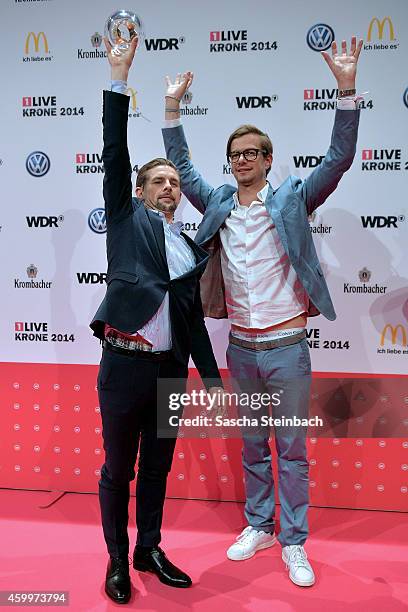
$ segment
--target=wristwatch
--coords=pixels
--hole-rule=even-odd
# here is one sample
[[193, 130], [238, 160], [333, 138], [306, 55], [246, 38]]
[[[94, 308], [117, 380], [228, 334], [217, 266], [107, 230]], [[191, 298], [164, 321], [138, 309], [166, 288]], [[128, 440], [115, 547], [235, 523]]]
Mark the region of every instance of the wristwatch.
[[341, 98], [347, 97], [349, 96], [353, 96], [356, 94], [356, 90], [355, 88], [353, 89], [342, 89], [344, 90], [339, 89], [338, 92], [338, 97]]

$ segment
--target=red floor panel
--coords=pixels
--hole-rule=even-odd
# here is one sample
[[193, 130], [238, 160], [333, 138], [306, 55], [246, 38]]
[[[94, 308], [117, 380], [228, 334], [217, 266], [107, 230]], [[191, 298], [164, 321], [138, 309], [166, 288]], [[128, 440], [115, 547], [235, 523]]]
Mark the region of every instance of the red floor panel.
[[[315, 570], [317, 579], [315, 586], [309, 589], [296, 588], [288, 579], [278, 545], [244, 562], [230, 562], [225, 555], [225, 550], [244, 525], [242, 504], [222, 502], [167, 500], [162, 544], [171, 559], [192, 575], [194, 586], [182, 591], [164, 586], [152, 575], [139, 575], [132, 570], [133, 596], [127, 608], [149, 611], [184, 612], [189, 609], [198, 612], [225, 610], [260, 612], [313, 612], [327, 607], [332, 612], [406, 612], [408, 604], [407, 546], [408, 542], [407, 517], [403, 513], [312, 508], [309, 515], [311, 535], [306, 548]], [[0, 590], [64, 590], [70, 592], [70, 610], [95, 612], [118, 609], [103, 593], [103, 581], [107, 558], [99, 522], [98, 496], [87, 494], [68, 494], [48, 509], [39, 509], [53, 499], [50, 493], [4, 490], [0, 491], [1, 523]], [[134, 504], [131, 500], [131, 542], [135, 539]]]

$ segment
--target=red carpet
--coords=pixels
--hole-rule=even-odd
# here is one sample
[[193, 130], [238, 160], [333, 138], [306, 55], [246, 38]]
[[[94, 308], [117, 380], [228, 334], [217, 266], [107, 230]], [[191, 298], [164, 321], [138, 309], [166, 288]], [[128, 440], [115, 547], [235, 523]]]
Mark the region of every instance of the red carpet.
[[[179, 612], [193, 610], [198, 612], [239, 611], [264, 612], [319, 611], [325, 608], [331, 612], [400, 612], [408, 610], [408, 539], [407, 518], [405, 514], [370, 511], [355, 511], [313, 508], [310, 512], [310, 538], [306, 547], [317, 577], [316, 585], [308, 589], [296, 587], [289, 581], [280, 554], [280, 546], [259, 552], [255, 557], [243, 562], [227, 561], [225, 550], [244, 525], [242, 504], [177, 500], [167, 500], [162, 545], [172, 560], [192, 576], [194, 585], [191, 589], [179, 590], [164, 586], [152, 575], [131, 573], [134, 590], [132, 599], [127, 608], [151, 611]], [[120, 607], [108, 601], [103, 590], [103, 581], [107, 558], [99, 522], [98, 496], [86, 494], [67, 494], [48, 510], [38, 508], [54, 499], [50, 493], [4, 490], [0, 491], [1, 523], [0, 590], [62, 590], [70, 592], [70, 610], [99, 611], [112, 610]], [[134, 542], [134, 508], [131, 508], [131, 541]]]

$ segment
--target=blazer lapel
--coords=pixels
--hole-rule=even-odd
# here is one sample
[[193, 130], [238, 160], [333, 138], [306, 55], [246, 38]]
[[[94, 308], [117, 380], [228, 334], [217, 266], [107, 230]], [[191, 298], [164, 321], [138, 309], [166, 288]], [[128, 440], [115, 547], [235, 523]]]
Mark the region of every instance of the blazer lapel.
[[193, 252], [196, 262], [196, 266], [188, 274], [192, 273], [196, 274], [204, 269], [209, 259], [208, 253], [201, 247], [197, 244], [187, 235], [182, 231], [181, 234]]
[[145, 208], [146, 215], [149, 221], [157, 247], [159, 253], [161, 258], [164, 265], [168, 268], [165, 247], [165, 239], [164, 234], [163, 221], [161, 217], [156, 213]]
[[[165, 241], [163, 224], [163, 220], [159, 215], [152, 211], [145, 209], [147, 219], [152, 230], [155, 242], [162, 261], [168, 271], [168, 266], [165, 247]], [[196, 266], [188, 274], [192, 273], [195, 274], [204, 269], [209, 257], [205, 250], [196, 244], [194, 242], [189, 236], [182, 232], [182, 235], [192, 250], [196, 261]]]
[[269, 186], [266, 199], [265, 202], [265, 207], [270, 215], [273, 221], [274, 221], [275, 214], [276, 210], [276, 206], [274, 206], [274, 201], [275, 193], [277, 193], [273, 190], [272, 186]]
[[195, 239], [196, 244], [203, 244], [209, 241], [218, 231], [224, 223], [234, 206], [234, 201], [232, 196], [223, 200], [219, 205], [215, 213], [213, 212], [206, 217], [206, 213], [204, 216], [197, 233]]
[[274, 191], [271, 186], [268, 192], [267, 197], [265, 202], [265, 206], [275, 226], [278, 233], [280, 239], [287, 254], [289, 254], [288, 242], [285, 229], [279, 208], [275, 204], [275, 197], [278, 190]]

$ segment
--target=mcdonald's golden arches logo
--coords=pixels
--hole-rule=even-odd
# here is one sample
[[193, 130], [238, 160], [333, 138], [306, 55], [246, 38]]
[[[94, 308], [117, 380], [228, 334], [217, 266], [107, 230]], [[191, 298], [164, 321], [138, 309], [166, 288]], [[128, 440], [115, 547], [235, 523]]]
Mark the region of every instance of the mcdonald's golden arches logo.
[[128, 87], [125, 92], [130, 98], [130, 107], [128, 116], [135, 118], [141, 117], [150, 123], [152, 121], [143, 115], [140, 109], [137, 104], [137, 91], [132, 88], [133, 87]]
[[390, 17], [386, 16], [380, 21], [377, 17], [373, 17], [370, 22], [368, 30], [367, 38], [367, 42], [371, 42], [372, 38], [372, 34], [374, 25], [376, 26], [378, 37], [379, 40], [383, 40], [384, 33], [386, 23], [388, 26], [389, 40], [392, 41], [396, 40], [394, 30], [393, 23]]
[[36, 34], [32, 31], [27, 34], [25, 45], [25, 55], [29, 55], [28, 54], [31, 47], [31, 41], [33, 41], [34, 49], [35, 52], [38, 53], [40, 48], [40, 42], [41, 40], [43, 53], [49, 53], [49, 49], [48, 42], [47, 38], [44, 32], [42, 31]]
[[406, 348], [407, 344], [407, 334], [405, 326], [401, 324], [398, 324], [394, 326], [390, 324], [386, 324], [383, 329], [381, 335], [380, 342], [380, 346], [384, 346], [386, 336], [388, 331], [390, 332], [390, 336], [392, 344], [396, 345], [398, 336], [400, 335], [402, 341], [401, 345]]
[[125, 92], [130, 98], [130, 104], [133, 111], [133, 112], [137, 112], [137, 103], [136, 92], [133, 88], [129, 87], [128, 87]]

